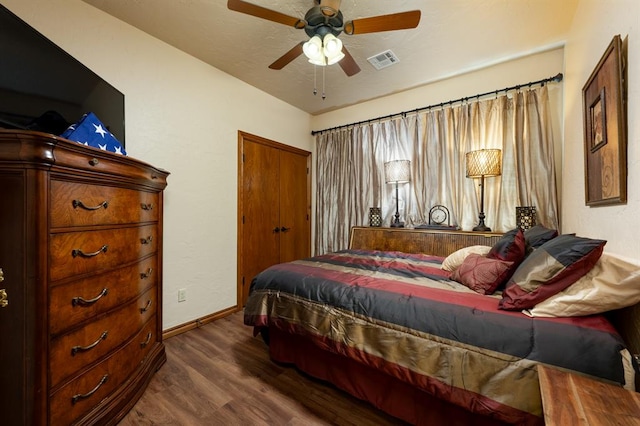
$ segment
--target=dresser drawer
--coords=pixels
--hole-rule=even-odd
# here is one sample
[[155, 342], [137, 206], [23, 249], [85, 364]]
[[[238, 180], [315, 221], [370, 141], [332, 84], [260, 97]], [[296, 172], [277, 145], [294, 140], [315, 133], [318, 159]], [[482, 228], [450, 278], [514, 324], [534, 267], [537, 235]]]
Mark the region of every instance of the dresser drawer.
[[100, 271], [116, 267], [136, 260], [147, 255], [155, 253], [157, 248], [157, 226], [152, 224], [147, 226], [115, 229], [96, 231], [59, 233], [50, 235], [50, 280], [54, 281], [80, 274]]
[[71, 326], [78, 324], [133, 300], [147, 289], [157, 286], [158, 274], [158, 261], [156, 255], [143, 260], [138, 264], [115, 270], [106, 273], [51, 287], [49, 295], [49, 302], [50, 334], [54, 336], [61, 333]]
[[74, 142], [64, 143], [62, 138], [60, 149], [56, 147], [53, 152], [55, 159], [55, 165], [65, 171], [71, 169], [90, 171], [97, 173], [104, 174], [106, 179], [112, 176], [124, 175], [135, 182], [149, 186], [153, 185], [161, 189], [166, 186], [166, 172], [154, 168], [141, 162], [132, 163], [127, 157], [116, 155], [90, 147], [86, 147], [80, 144]]
[[[152, 288], [138, 299], [107, 315], [75, 331], [53, 339], [50, 345], [50, 382], [52, 387], [57, 386], [62, 380], [99, 359], [138, 333], [145, 323], [155, 314], [157, 304], [156, 289]], [[64, 317], [61, 321], [65, 321]]]
[[50, 223], [53, 228], [76, 226], [86, 226], [106, 224], [117, 224], [158, 221], [159, 201], [158, 193], [139, 191], [128, 189], [55, 180], [51, 181], [51, 198]]
[[79, 419], [89, 411], [95, 408], [114, 391], [118, 389], [124, 382], [130, 379], [152, 348], [157, 344], [158, 338], [156, 334], [156, 319], [152, 318], [137, 335], [123, 347], [98, 364], [66, 384], [51, 395], [50, 412], [50, 425], [68, 425]]

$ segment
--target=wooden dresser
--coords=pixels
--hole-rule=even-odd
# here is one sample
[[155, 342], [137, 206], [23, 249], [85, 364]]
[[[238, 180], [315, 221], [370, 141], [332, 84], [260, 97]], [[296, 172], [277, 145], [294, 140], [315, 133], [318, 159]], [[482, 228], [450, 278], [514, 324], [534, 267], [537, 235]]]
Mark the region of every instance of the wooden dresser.
[[115, 424], [122, 418], [144, 391], [152, 375], [166, 359], [162, 338], [162, 237], [163, 191], [168, 173], [131, 158], [109, 153], [42, 133], [0, 129], [0, 267], [3, 277], [0, 287], [0, 295], [6, 303], [0, 303], [0, 424], [7, 425]]
[[461, 248], [474, 245], [483, 245], [492, 246], [502, 237], [502, 233], [468, 232], [455, 230], [392, 228], [370, 227], [352, 227], [350, 235], [349, 248], [388, 251], [401, 251], [413, 253], [421, 253], [444, 257]]

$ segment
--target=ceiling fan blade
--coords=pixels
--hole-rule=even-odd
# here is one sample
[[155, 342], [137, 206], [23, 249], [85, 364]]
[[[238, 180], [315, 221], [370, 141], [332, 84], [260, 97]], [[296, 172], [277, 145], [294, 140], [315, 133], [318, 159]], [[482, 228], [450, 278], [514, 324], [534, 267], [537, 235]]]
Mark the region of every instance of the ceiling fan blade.
[[356, 74], [362, 70], [360, 68], [352, 56], [344, 46], [343, 47], [342, 51], [346, 56], [338, 62], [341, 67], [347, 76], [352, 76]]
[[303, 46], [304, 42], [301, 42], [296, 45], [290, 50], [270, 65], [269, 66], [270, 69], [279, 70], [291, 62], [303, 53]]
[[300, 19], [250, 3], [240, 0], [228, 0], [228, 9], [271, 21], [293, 27], [299, 29], [303, 29], [307, 25], [305, 21]]
[[388, 31], [415, 28], [419, 23], [421, 15], [421, 10], [414, 10], [405, 12], [358, 19], [346, 22], [344, 26], [344, 32], [349, 35]]

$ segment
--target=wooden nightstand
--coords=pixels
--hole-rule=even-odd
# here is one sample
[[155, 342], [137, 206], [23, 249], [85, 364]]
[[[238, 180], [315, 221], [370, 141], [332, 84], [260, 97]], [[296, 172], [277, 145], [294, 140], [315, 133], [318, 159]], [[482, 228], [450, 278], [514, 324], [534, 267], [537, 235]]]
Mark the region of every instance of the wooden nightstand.
[[545, 424], [561, 426], [572, 425], [589, 425], [593, 426], [610, 425], [640, 425], [640, 394], [626, 390], [620, 387], [595, 380], [575, 374], [569, 373], [547, 366], [539, 365], [538, 372], [543, 405]]

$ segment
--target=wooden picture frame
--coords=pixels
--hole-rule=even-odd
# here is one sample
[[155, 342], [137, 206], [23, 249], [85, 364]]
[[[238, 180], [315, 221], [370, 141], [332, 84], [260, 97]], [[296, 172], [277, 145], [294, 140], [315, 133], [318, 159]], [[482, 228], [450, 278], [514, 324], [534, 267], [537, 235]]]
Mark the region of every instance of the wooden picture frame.
[[620, 36], [616, 34], [583, 88], [584, 137], [585, 149], [585, 203], [589, 206], [595, 206], [627, 203], [626, 118], [624, 66], [624, 49]]

